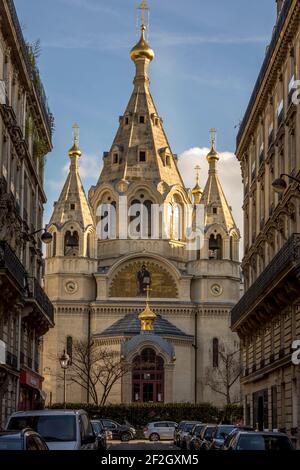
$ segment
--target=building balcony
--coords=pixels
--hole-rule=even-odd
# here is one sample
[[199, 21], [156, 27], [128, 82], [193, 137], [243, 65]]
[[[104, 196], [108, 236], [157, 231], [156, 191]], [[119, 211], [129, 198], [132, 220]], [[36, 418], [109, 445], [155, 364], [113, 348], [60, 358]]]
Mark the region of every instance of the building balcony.
[[33, 312], [38, 319], [37, 320], [44, 331], [45, 327], [46, 329], [45, 333], [49, 327], [49, 323], [52, 327], [54, 324], [54, 308], [50, 300], [45, 292], [36, 278], [26, 277], [26, 292], [27, 290], [26, 299], [26, 303], [30, 304], [34, 307]]
[[232, 310], [231, 315], [231, 326], [233, 330], [238, 332], [242, 335], [254, 330], [269, 320], [271, 316], [276, 314], [294, 301], [299, 296], [300, 288], [300, 234], [293, 234], [280, 250], [262, 273], [250, 287]]
[[0, 276], [5, 276], [13, 283], [20, 293], [24, 293], [25, 282], [25, 270], [22, 264], [7, 242], [5, 241], [0, 241]]

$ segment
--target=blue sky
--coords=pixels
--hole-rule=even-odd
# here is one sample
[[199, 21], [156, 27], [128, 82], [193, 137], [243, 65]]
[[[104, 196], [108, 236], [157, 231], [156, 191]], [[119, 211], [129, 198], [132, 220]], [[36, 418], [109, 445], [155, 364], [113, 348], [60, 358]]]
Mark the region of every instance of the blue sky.
[[[242, 118], [262, 62], [266, 47], [270, 40], [276, 14], [275, 0], [148, 0], [151, 7], [149, 41], [157, 56], [150, 67], [151, 89], [174, 153], [181, 155], [181, 171], [188, 187], [193, 183], [195, 163], [200, 163], [203, 170], [201, 178], [203, 185], [207, 176], [203, 149], [209, 145], [209, 128], [216, 127], [218, 131], [218, 147], [225, 157], [220, 163], [221, 178], [238, 225], [242, 224], [241, 207], [242, 203], [239, 167], [232, 154], [235, 149], [236, 126]], [[41, 39], [42, 51], [39, 61], [39, 66], [51, 109], [55, 118], [54, 151], [47, 157], [46, 174], [46, 191], [48, 198], [45, 214], [45, 222], [49, 219], [54, 201], [58, 198], [66, 174], [68, 162], [67, 152], [72, 142], [72, 124], [76, 121], [80, 126], [80, 145], [83, 152], [82, 163], [82, 176], [86, 190], [95, 182], [99, 175], [103, 152], [109, 150], [118, 125], [118, 117], [123, 113], [131, 94], [134, 66], [129, 57], [129, 51], [137, 40], [136, 0], [14, 0], [26, 40]]]

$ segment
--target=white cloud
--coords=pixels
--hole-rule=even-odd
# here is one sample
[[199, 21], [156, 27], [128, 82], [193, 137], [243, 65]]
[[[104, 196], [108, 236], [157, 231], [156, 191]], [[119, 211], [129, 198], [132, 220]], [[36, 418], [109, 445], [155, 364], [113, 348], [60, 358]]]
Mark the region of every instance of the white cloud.
[[[243, 199], [243, 189], [240, 165], [234, 153], [227, 151], [225, 152], [219, 152], [220, 159], [218, 163], [218, 167], [219, 177], [227, 200], [232, 209], [235, 221], [242, 234], [243, 234], [243, 213], [242, 209]], [[201, 167], [200, 182], [203, 189], [208, 177], [208, 164], [206, 156], [210, 149], [195, 147], [185, 151], [180, 155], [178, 165], [183, 179], [187, 187], [193, 188], [195, 184], [195, 168], [198, 164]]]
[[[92, 179], [96, 182], [100, 174], [101, 170], [101, 166], [99, 157], [97, 155], [93, 155], [83, 154], [79, 160], [79, 168], [80, 176], [83, 180], [86, 179]], [[68, 174], [69, 170], [69, 163], [66, 163], [62, 169], [62, 171], [65, 176]]]

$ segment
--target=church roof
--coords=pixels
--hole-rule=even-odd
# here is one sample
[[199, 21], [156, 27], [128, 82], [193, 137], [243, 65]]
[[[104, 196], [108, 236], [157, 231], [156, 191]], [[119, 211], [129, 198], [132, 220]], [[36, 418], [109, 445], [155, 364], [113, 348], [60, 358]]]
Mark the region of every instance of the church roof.
[[70, 164], [69, 173], [66, 180], [58, 201], [55, 204], [53, 213], [49, 225], [53, 224], [62, 225], [68, 221], [72, 221], [80, 223], [83, 228], [93, 224], [93, 220], [91, 211], [82, 183], [79, 172], [78, 161], [81, 157], [81, 153], [77, 144], [76, 136], [74, 136], [74, 146], [69, 150]]
[[[112, 325], [99, 334], [99, 336], [132, 336], [140, 334], [141, 330], [141, 326], [139, 318], [137, 312], [132, 314], [128, 314], [121, 319], [112, 324]], [[157, 315], [156, 319], [154, 323], [154, 329], [153, 334], [161, 336], [174, 336], [188, 338], [192, 339], [193, 337], [185, 333], [160, 315]]]
[[[177, 166], [177, 157], [172, 152], [161, 120], [150, 92], [148, 73], [148, 67], [155, 54], [144, 39], [145, 26], [143, 26], [141, 40], [131, 52], [131, 58], [135, 62], [136, 72], [134, 83], [134, 89], [124, 114], [120, 119], [120, 123], [110, 151], [105, 153], [103, 158], [104, 164], [98, 183], [99, 184], [128, 180], [152, 181], [155, 185], [164, 180], [169, 186], [178, 185], [185, 187]], [[146, 152], [145, 160], [139, 161], [139, 151]], [[118, 160], [116, 165], [113, 156], [118, 153]]]
[[[207, 159], [209, 163], [209, 176], [201, 198], [201, 202], [205, 207], [205, 227], [207, 228], [216, 223], [223, 226], [229, 234], [232, 229], [234, 229], [238, 235], [239, 231], [234, 220], [231, 208], [228, 203], [219, 178], [217, 168], [217, 163], [219, 159], [219, 156], [214, 146], [214, 142], [213, 140], [211, 149], [207, 156]], [[217, 214], [212, 209], [217, 207]]]

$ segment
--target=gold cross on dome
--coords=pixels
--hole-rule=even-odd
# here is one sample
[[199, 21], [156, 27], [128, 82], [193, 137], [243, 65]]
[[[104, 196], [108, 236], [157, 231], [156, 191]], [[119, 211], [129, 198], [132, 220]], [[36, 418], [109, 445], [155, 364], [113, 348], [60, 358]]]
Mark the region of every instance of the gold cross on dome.
[[141, 4], [138, 8], [139, 11], [140, 9], [142, 13], [141, 16], [141, 26], [144, 27], [145, 25], [145, 12], [151, 10], [145, 1], [146, 0], [143, 0]]
[[79, 126], [77, 123], [74, 123], [72, 127], [73, 131], [74, 144], [78, 142], [78, 132], [80, 127]]
[[198, 164], [195, 168], [196, 172], [197, 183], [199, 183], [199, 175], [201, 168]]
[[150, 292], [153, 290], [149, 287], [151, 286], [147, 286], [145, 289], [145, 290], [147, 294], [147, 302], [151, 301], [150, 300]]
[[217, 129], [213, 128], [210, 130], [211, 136], [211, 141], [212, 147], [215, 147], [216, 137], [216, 130]]

